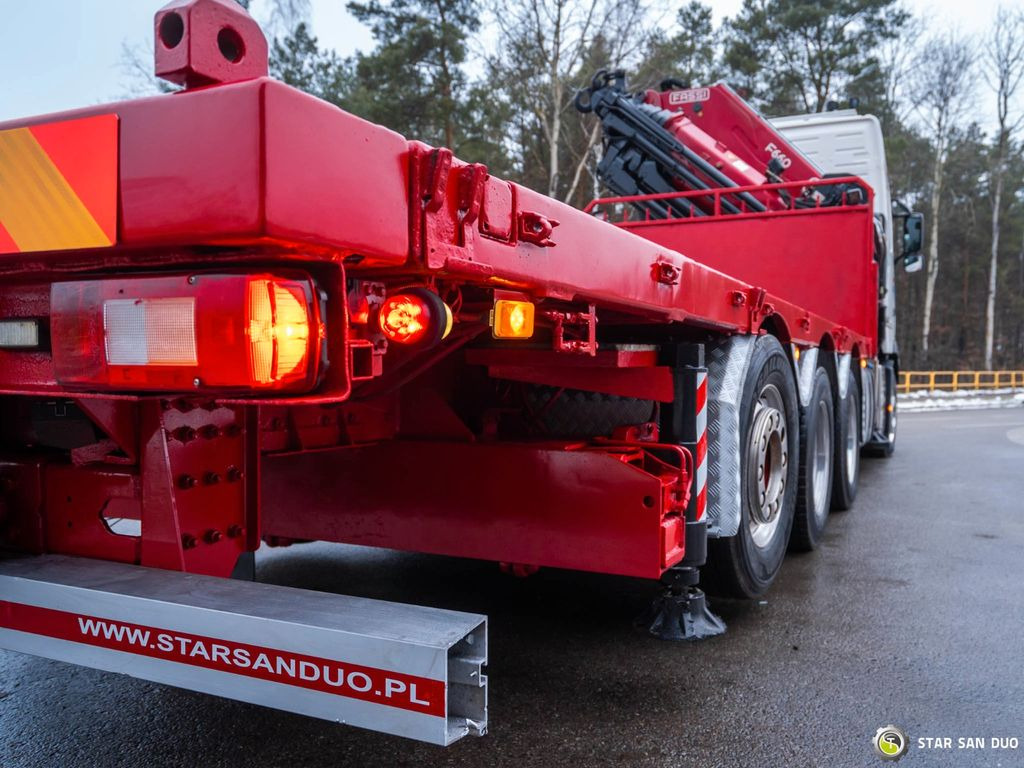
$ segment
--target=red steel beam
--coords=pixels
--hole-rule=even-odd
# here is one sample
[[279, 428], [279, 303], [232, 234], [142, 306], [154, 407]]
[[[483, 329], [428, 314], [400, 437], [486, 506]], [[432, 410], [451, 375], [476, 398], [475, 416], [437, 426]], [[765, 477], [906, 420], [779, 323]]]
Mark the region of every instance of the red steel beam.
[[654, 578], [684, 555], [680, 511], [671, 509], [677, 486], [668, 481], [674, 470], [656, 473], [623, 461], [604, 451], [581, 450], [585, 446], [549, 446], [396, 441], [369, 447], [264, 456], [262, 468], [263, 535], [288, 539], [315, 539], [516, 563]]

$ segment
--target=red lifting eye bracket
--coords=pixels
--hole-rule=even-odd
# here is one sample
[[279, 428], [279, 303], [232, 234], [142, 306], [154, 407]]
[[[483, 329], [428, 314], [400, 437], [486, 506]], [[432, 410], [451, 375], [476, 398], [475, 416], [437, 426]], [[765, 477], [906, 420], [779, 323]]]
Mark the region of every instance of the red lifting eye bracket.
[[413, 142], [411, 148], [411, 157], [420, 165], [415, 170], [421, 181], [421, 198], [424, 212], [435, 213], [440, 210], [445, 201], [447, 187], [453, 156], [452, 151], [445, 148], [433, 148]]
[[[594, 304], [589, 304], [587, 312], [570, 312], [547, 310], [540, 314], [554, 324], [553, 347], [556, 352], [596, 356], [598, 345], [596, 339], [596, 326], [598, 321], [596, 315], [596, 308]], [[583, 326], [586, 339], [565, 339], [566, 326]]]
[[851, 334], [845, 327], [837, 326], [833, 330], [833, 334], [836, 350], [841, 353], [848, 351], [851, 339]]
[[268, 45], [260, 27], [235, 0], [174, 0], [157, 12], [154, 22], [155, 75], [165, 80], [189, 88], [255, 79], [268, 76]]
[[542, 247], [554, 247], [555, 243], [550, 238], [555, 227], [559, 226], [560, 222], [556, 220], [548, 218], [541, 214], [530, 211], [522, 211], [519, 215], [519, 223], [518, 234], [521, 241]]
[[732, 306], [739, 308], [746, 306], [748, 310], [750, 328], [752, 332], [758, 329], [762, 320], [775, 312], [775, 306], [767, 301], [767, 292], [761, 287], [752, 287], [745, 292], [738, 290], [729, 292], [729, 300]]
[[459, 245], [466, 246], [466, 230], [474, 224], [480, 216], [483, 201], [485, 185], [488, 177], [488, 168], [482, 164], [470, 164], [460, 169], [458, 173], [458, 199]]

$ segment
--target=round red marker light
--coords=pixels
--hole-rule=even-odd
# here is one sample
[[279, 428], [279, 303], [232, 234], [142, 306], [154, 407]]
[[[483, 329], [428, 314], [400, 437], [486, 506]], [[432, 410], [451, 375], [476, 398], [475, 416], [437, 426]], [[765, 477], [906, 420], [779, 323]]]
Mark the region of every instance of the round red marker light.
[[404, 345], [433, 346], [447, 336], [451, 329], [453, 320], [451, 310], [439, 296], [425, 289], [413, 288], [387, 298], [379, 309], [379, 323], [381, 330], [389, 341]]

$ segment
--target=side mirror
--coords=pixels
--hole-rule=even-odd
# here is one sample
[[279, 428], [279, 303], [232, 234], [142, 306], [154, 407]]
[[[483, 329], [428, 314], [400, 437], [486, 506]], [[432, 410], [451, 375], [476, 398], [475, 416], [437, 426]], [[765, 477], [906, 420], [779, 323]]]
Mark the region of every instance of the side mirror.
[[903, 244], [902, 253], [905, 260], [914, 254], [918, 253], [922, 250], [923, 242], [923, 231], [924, 217], [922, 213], [909, 213], [904, 220], [903, 231]]
[[924, 261], [923, 256], [920, 250], [907, 254], [903, 258], [904, 270], [908, 273], [920, 272], [923, 267]]

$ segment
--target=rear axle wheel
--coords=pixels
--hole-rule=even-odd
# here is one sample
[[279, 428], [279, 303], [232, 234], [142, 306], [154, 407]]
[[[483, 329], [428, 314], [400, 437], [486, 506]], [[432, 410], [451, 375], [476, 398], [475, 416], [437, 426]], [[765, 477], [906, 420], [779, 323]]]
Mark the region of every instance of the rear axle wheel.
[[709, 541], [709, 559], [704, 571], [706, 583], [713, 583], [717, 590], [742, 598], [753, 598], [764, 594], [775, 580], [784, 559], [791, 530], [796, 502], [797, 470], [799, 462], [799, 422], [796, 386], [789, 359], [777, 339], [771, 336], [760, 336], [755, 342], [743, 387], [740, 405], [740, 524], [736, 536]]
[[805, 551], [815, 549], [819, 544], [827, 522], [831, 504], [833, 476], [834, 446], [834, 410], [831, 384], [824, 368], [818, 368], [815, 373], [810, 400], [801, 420], [801, 463], [799, 479], [799, 490], [792, 542], [792, 548]]
[[855, 374], [850, 370], [847, 386], [846, 397], [841, 399], [836, 410], [837, 420], [832, 501], [832, 508], [839, 511], [848, 510], [852, 505], [857, 493], [859, 477], [860, 449], [861, 409], [860, 393]]

